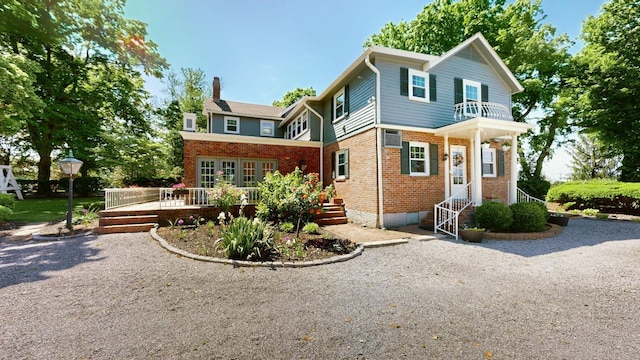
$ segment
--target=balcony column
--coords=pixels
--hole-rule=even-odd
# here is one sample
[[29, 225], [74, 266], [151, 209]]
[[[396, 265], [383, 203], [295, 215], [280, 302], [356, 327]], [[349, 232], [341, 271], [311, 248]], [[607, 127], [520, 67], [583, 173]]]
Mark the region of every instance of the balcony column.
[[482, 206], [482, 158], [481, 139], [480, 134], [482, 129], [478, 128], [475, 131], [473, 145], [473, 152], [474, 156], [472, 166], [473, 170], [472, 171], [473, 191], [472, 189], [475, 206]]
[[509, 203], [512, 204], [517, 202], [517, 192], [518, 168], [518, 138], [517, 134], [511, 134], [511, 146], [510, 150], [511, 152], [511, 156], [510, 167], [511, 165], [510, 174], [510, 182], [511, 186], [509, 188]]
[[[447, 158], [444, 162], [444, 183], [445, 195], [445, 199], [448, 199], [451, 195], [450, 185], [451, 181], [450, 166], [449, 167], [450, 160]], [[449, 156], [451, 156], [450, 152], [449, 143], [448, 141], [449, 137], [445, 135], [444, 138], [444, 149], [443, 154], [449, 154]]]

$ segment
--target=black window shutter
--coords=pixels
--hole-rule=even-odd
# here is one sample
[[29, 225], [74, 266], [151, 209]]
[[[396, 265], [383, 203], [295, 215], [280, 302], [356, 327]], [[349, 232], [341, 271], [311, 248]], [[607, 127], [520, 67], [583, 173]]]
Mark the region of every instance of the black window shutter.
[[349, 113], [349, 103], [350, 105], [349, 96], [349, 86], [347, 83], [344, 88], [344, 110], [343, 112], [345, 115]]
[[497, 150], [497, 175], [501, 177], [505, 175], [505, 160], [504, 151], [502, 150]]
[[454, 78], [454, 104], [458, 104], [463, 102], [463, 80], [460, 78]]
[[430, 144], [429, 146], [430, 168], [430, 175], [438, 175], [438, 167], [439, 163], [438, 146], [437, 144]]
[[409, 142], [402, 142], [401, 157], [401, 174], [410, 174], [409, 163]]
[[489, 94], [488, 85], [484, 84], [481, 84], [481, 101], [484, 102], [488, 102], [489, 96]]
[[333, 96], [331, 99], [331, 119], [334, 120], [335, 120], [335, 102]]
[[435, 102], [437, 98], [436, 87], [436, 75], [434, 74], [430, 74], [429, 77], [429, 91], [430, 101]]
[[331, 177], [334, 178], [336, 177], [336, 152], [332, 152], [331, 155]]
[[400, 70], [400, 94], [403, 96], [408, 96], [409, 94], [409, 85], [408, 72], [408, 68], [401, 67]]

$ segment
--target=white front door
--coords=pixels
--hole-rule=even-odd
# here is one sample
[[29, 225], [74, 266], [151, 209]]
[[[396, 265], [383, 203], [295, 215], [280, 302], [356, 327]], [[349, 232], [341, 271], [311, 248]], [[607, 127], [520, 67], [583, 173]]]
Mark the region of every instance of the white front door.
[[[464, 189], [467, 183], [466, 164], [467, 161], [466, 156], [466, 147], [464, 146], [454, 145], [450, 147], [450, 170], [451, 192], [452, 196], [456, 194], [463, 189]], [[468, 194], [463, 193], [456, 197], [461, 198], [466, 198]]]

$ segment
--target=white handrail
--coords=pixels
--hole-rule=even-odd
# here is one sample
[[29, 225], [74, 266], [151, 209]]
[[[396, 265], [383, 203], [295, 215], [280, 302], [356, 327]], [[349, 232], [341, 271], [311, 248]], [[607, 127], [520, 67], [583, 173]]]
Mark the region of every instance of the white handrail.
[[[105, 189], [105, 210], [131, 205], [159, 201], [159, 205], [160, 209], [167, 208], [172, 208], [184, 206], [209, 206], [207, 191], [211, 189], [205, 188], [186, 188], [179, 190], [171, 188], [113, 188], [111, 189]], [[259, 192], [257, 187], [240, 187], [239, 189], [245, 192], [247, 196], [247, 203], [251, 205], [257, 204], [260, 199]]]
[[480, 117], [502, 120], [508, 120], [513, 121], [513, 117], [509, 108], [503, 104], [491, 102], [462, 102], [454, 105], [454, 121], [457, 122], [473, 118]]
[[158, 192], [159, 188], [114, 188], [110, 189], [105, 189], [105, 210], [125, 206], [155, 201], [157, 200]]
[[517, 202], [538, 202], [545, 203], [546, 205], [546, 201], [535, 197], [528, 194], [521, 189], [517, 187]]
[[472, 182], [468, 182], [462, 189], [440, 203], [436, 204], [434, 208], [434, 233], [438, 233], [440, 231], [453, 236], [458, 239], [459, 216], [462, 211], [472, 204], [471, 190]]

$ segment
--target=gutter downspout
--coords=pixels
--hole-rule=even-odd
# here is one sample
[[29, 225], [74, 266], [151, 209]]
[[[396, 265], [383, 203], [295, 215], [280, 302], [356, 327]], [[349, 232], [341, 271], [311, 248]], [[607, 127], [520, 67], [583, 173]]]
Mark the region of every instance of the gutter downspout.
[[320, 179], [323, 184], [324, 184], [324, 164], [323, 160], [324, 156], [323, 157], [324, 145], [324, 117], [312, 108], [305, 102], [304, 105], [306, 109], [307, 109], [315, 115], [320, 118], [321, 125], [320, 130], [320, 140], [321, 144], [320, 151]]
[[367, 55], [365, 59], [365, 64], [376, 74], [376, 93], [375, 97], [376, 105], [375, 115], [376, 131], [376, 149], [377, 147], [376, 156], [377, 177], [378, 199], [378, 224], [380, 228], [384, 229], [384, 217], [383, 188], [382, 145], [382, 130], [379, 126], [381, 122], [380, 119], [380, 97], [381, 89], [380, 72], [370, 61], [369, 55]]

